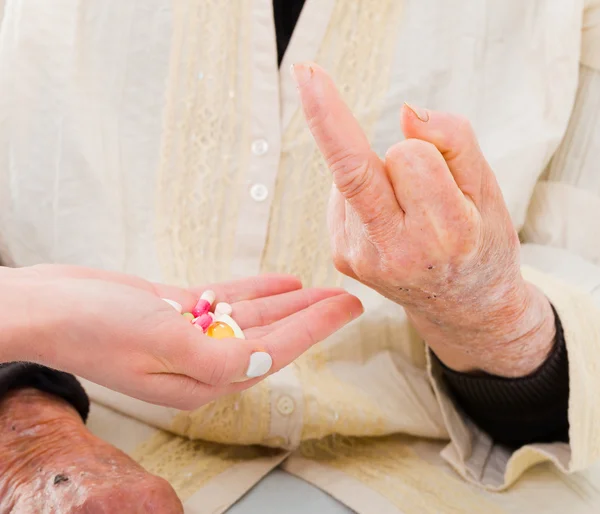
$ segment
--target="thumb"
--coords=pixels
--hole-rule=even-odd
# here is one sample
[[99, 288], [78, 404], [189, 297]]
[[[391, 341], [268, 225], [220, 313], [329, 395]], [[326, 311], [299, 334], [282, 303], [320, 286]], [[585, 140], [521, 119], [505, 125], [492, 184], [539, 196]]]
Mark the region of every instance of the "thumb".
[[401, 111], [401, 124], [405, 137], [423, 140], [434, 145], [443, 156], [460, 190], [467, 196], [471, 198], [476, 205], [480, 206], [482, 185], [486, 177], [491, 171], [480, 149], [477, 139], [470, 123], [467, 119], [459, 115], [420, 108], [405, 103]]

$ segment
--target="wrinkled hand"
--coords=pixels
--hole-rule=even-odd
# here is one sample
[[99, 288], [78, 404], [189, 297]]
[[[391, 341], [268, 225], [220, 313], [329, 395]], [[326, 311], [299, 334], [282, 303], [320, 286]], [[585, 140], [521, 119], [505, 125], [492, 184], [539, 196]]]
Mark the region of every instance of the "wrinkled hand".
[[[257, 352], [267, 352], [272, 360], [271, 374], [287, 365], [312, 346], [344, 326], [362, 312], [362, 307], [356, 298], [338, 289], [302, 289], [299, 281], [293, 277], [278, 275], [257, 277], [190, 290], [154, 284], [129, 275], [69, 266], [45, 265], [18, 269], [1, 268], [0, 275], [3, 286], [0, 303], [4, 318], [4, 342], [0, 342], [0, 362], [16, 360], [32, 361], [75, 374], [120, 392], [152, 403], [191, 410], [224, 395], [242, 390], [256, 383], [260, 378], [249, 379], [247, 373], [251, 355]], [[209, 288], [216, 292], [217, 300], [232, 303], [234, 317], [244, 332], [247, 339], [216, 340], [206, 336], [160, 298], [168, 298], [179, 302], [187, 312], [192, 310], [202, 291]]]
[[428, 344], [447, 365], [461, 371], [482, 370], [511, 377], [528, 373], [540, 366], [552, 345], [554, 336], [554, 317], [548, 301], [535, 287], [524, 281], [520, 271], [519, 240], [493, 172], [484, 158], [469, 122], [457, 115], [403, 107], [400, 123], [407, 139], [390, 147], [383, 161], [374, 153], [358, 123], [340, 97], [332, 81], [317, 65], [295, 65], [294, 70], [307, 122], [333, 176], [334, 182], [330, 203], [329, 224], [335, 264], [340, 271], [359, 280], [405, 308], [410, 319]]
[[0, 399], [0, 513], [21, 514], [101, 514], [116, 513], [139, 514], [182, 514], [184, 509], [174, 490], [166, 480], [150, 474], [124, 453], [89, 432], [78, 413], [66, 402], [60, 398], [34, 389], [23, 389], [10, 392]]

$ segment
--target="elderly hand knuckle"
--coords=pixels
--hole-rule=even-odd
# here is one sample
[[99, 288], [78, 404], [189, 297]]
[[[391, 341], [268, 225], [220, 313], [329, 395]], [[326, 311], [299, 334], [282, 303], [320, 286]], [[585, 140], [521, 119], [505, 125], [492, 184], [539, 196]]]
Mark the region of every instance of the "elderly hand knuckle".
[[466, 117], [462, 115], [458, 114], [455, 117], [455, 123], [454, 121], [455, 129], [455, 133], [468, 134], [473, 133], [473, 128], [470, 120]]
[[386, 246], [393, 243], [396, 238], [396, 232], [398, 221], [396, 213], [389, 213], [381, 209], [370, 218], [364, 220], [363, 224], [368, 235], [372, 240], [377, 242], [377, 246]]
[[437, 152], [436, 147], [431, 143], [426, 141], [415, 139], [406, 139], [390, 147], [386, 153], [386, 162], [406, 167], [408, 169], [410, 169], [410, 164], [414, 162], [415, 158], [420, 159], [426, 158], [431, 156], [432, 152]]
[[405, 143], [409, 140], [404, 140], [406, 141], [399, 142], [391, 146], [387, 151], [385, 155], [385, 162], [403, 162], [406, 158], [406, 153], [408, 149]]

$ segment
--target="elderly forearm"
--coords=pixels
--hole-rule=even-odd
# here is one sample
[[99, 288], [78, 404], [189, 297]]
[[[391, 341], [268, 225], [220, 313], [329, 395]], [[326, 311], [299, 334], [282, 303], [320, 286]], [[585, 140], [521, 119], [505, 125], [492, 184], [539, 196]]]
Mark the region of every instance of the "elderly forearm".
[[32, 308], [32, 296], [36, 296], [30, 282], [22, 281], [22, 275], [26, 273], [26, 268], [17, 269], [0, 267], [0, 275], [3, 285], [3, 293], [0, 297], [0, 307], [3, 313], [0, 329], [0, 401], [13, 391], [24, 389], [35, 389], [61, 398], [72, 406], [85, 421], [89, 411], [89, 400], [83, 388], [73, 375], [30, 362], [10, 362], [16, 360], [24, 359], [38, 355], [36, 349], [41, 345], [47, 345], [49, 339], [46, 335], [57, 330], [57, 326], [53, 319], [46, 315], [46, 309]]
[[554, 346], [556, 328], [554, 312], [547, 298], [535, 286], [523, 281], [497, 295], [495, 305], [483, 299], [474, 305], [481, 304], [481, 308], [473, 308], [473, 303], [469, 303], [470, 307], [462, 310], [456, 308], [457, 301], [446, 313], [441, 308], [434, 319], [430, 314], [408, 310], [408, 315], [428, 345], [447, 367], [458, 372], [483, 372], [497, 376], [513, 378], [526, 376], [537, 370], [545, 361]]
[[67, 318], [68, 312], [60, 318], [56, 315], [57, 309], [51, 308], [53, 303], [40, 300], [40, 293], [49, 293], [46, 285], [38, 282], [31, 268], [16, 268], [0, 267], [0, 281], [2, 285], [0, 296], [0, 310], [2, 314], [0, 321], [0, 364], [15, 361], [28, 360], [47, 363], [38, 358], [42, 352], [52, 356], [53, 352], [48, 346], [48, 341], [52, 340], [52, 336], [64, 330], [64, 325], [60, 323], [63, 318]]

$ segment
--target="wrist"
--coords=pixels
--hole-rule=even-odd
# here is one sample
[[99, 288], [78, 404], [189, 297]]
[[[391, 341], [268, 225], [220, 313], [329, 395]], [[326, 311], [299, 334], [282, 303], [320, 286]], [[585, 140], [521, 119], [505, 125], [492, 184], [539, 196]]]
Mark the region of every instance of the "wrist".
[[477, 369], [493, 375], [509, 377], [523, 377], [531, 374], [544, 364], [554, 345], [556, 334], [556, 323], [554, 311], [549, 301], [542, 292], [533, 285], [525, 281], [527, 293], [523, 302], [524, 308], [520, 317], [514, 321], [508, 338], [495, 342], [491, 340], [486, 341], [476, 363]]
[[0, 308], [3, 314], [0, 329], [0, 362], [27, 361], [42, 363], [47, 363], [40, 358], [44, 352], [40, 351], [41, 345], [45, 345], [59, 329], [59, 324], [55, 316], [54, 302], [52, 298], [51, 285], [41, 283], [30, 268], [3, 268], [0, 275], [3, 283], [3, 290], [0, 296]]
[[8, 433], [7, 426], [14, 426], [18, 424], [22, 429], [29, 429], [36, 425], [52, 423], [56, 421], [78, 425], [83, 423], [80, 415], [67, 401], [55, 395], [44, 392], [34, 388], [24, 388], [8, 392], [0, 402], [0, 430], [4, 434]]
[[452, 321], [446, 323], [409, 313], [409, 317], [428, 345], [445, 365], [458, 372], [485, 372], [492, 375], [508, 377], [521, 377], [532, 373], [542, 365], [551, 351], [554, 343], [556, 328], [554, 313], [549, 301], [536, 287], [521, 279], [513, 285], [506, 288], [502, 295], [496, 295], [500, 300], [484, 309], [477, 305], [465, 305], [460, 307], [461, 312], [446, 312], [443, 317]]

